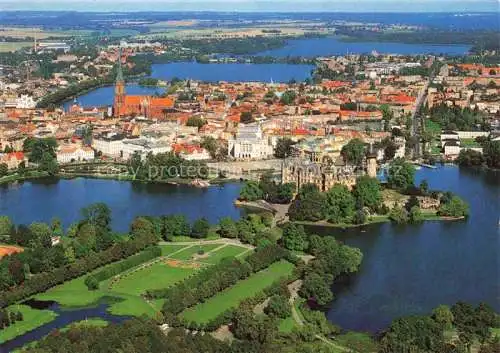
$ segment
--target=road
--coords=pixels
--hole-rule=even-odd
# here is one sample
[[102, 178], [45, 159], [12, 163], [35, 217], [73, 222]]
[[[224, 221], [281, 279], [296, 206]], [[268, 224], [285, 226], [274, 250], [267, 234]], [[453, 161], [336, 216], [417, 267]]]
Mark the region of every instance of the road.
[[429, 85], [432, 79], [432, 74], [421, 90], [417, 99], [415, 108], [412, 115], [412, 120], [411, 135], [412, 137], [416, 136], [418, 139], [418, 143], [415, 144], [414, 149], [414, 158], [418, 158], [420, 155], [420, 146], [419, 127], [421, 124], [419, 112], [423, 103], [424, 103], [426, 98]]

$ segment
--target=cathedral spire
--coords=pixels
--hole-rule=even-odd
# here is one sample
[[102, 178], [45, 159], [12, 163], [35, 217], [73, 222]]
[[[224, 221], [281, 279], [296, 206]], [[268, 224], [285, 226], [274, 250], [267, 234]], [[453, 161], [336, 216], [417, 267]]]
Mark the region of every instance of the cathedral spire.
[[122, 69], [122, 52], [121, 47], [119, 47], [118, 58], [118, 67], [117, 71], [116, 82], [122, 82], [124, 81]]

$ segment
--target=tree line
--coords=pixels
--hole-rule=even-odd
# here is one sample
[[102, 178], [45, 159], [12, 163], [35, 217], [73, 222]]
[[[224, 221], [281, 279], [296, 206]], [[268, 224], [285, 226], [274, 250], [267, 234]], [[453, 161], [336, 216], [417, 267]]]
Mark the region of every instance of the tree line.
[[19, 321], [23, 321], [23, 316], [21, 312], [19, 311], [8, 310], [4, 309], [0, 309], [0, 331]]

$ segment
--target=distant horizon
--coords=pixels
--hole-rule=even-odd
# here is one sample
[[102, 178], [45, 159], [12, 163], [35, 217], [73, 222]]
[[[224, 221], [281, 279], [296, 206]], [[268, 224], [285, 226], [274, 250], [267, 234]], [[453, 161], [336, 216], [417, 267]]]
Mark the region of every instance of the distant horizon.
[[255, 13], [266, 13], [270, 12], [279, 13], [468, 13], [472, 14], [479, 13], [498, 13], [500, 9], [500, 2], [496, 0], [403, 0], [399, 1], [393, 0], [352, 0], [348, 2], [338, 1], [313, 0], [307, 3], [306, 10], [303, 2], [298, 0], [259, 0], [255, 1], [245, 0], [187, 0], [183, 1], [175, 0], [151, 0], [147, 1], [127, 0], [91, 0], [87, 1], [77, 0], [32, 0], [28, 1], [0, 0], [0, 11], [7, 12], [21, 11], [44, 12], [119, 12], [123, 13], [146, 12], [198, 12]]

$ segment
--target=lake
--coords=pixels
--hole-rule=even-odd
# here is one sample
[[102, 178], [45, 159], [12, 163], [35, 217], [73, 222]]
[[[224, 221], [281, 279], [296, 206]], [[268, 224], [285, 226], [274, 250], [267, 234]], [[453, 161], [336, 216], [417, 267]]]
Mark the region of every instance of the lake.
[[259, 53], [260, 56], [269, 56], [280, 57], [295, 56], [310, 57], [340, 55], [353, 54], [368, 54], [374, 51], [381, 53], [400, 54], [404, 55], [417, 54], [432, 54], [465, 55], [470, 49], [470, 45], [464, 45], [426, 44], [414, 44], [383, 42], [346, 42], [342, 41], [337, 37], [323, 37], [319, 38], [311, 38], [288, 40], [286, 47], [266, 51]]
[[[472, 208], [468, 221], [444, 222], [428, 222], [415, 226], [396, 226], [389, 224], [374, 225], [346, 231], [323, 228], [322, 233], [334, 235], [343, 242], [360, 248], [365, 256], [359, 272], [341, 285], [334, 285], [335, 299], [328, 313], [328, 319], [346, 329], [363, 330], [374, 332], [383, 329], [395, 318], [410, 314], [428, 313], [439, 304], [452, 304], [460, 300], [476, 303], [484, 300], [500, 312], [499, 297], [499, 260], [500, 173], [466, 170], [446, 165], [435, 170], [421, 168], [416, 175], [417, 183], [426, 178], [432, 189], [451, 190], [467, 200]], [[0, 214], [7, 214], [17, 223], [29, 223], [33, 221], [50, 221], [52, 217], [60, 217], [65, 227], [80, 218], [79, 209], [93, 202], [106, 202], [112, 210], [114, 230], [127, 231], [131, 220], [138, 215], [160, 215], [172, 213], [183, 213], [191, 220], [204, 216], [214, 223], [224, 215], [236, 219], [244, 213], [232, 204], [242, 185], [234, 183], [202, 189], [187, 186], [155, 185], [115, 181], [77, 178], [73, 180], [38, 180], [17, 185], [0, 187]]]
[[189, 79], [214, 82], [222, 81], [235, 82], [288, 82], [293, 79], [297, 81], [303, 81], [310, 76], [314, 66], [310, 65], [274, 64], [245, 64], [231, 63], [203, 64], [195, 62], [177, 62], [166, 64], [156, 64], [152, 66], [152, 77], [164, 80], [169, 80], [175, 77], [183, 79]]
[[105, 180], [78, 178], [70, 180], [62, 180], [46, 178], [9, 186], [0, 186], [0, 215], [9, 215], [16, 224], [28, 224], [34, 221], [50, 222], [53, 217], [59, 217], [65, 228], [81, 218], [80, 210], [90, 204], [98, 202], [104, 202], [111, 208], [113, 219], [112, 225], [113, 229], [122, 232], [128, 231], [130, 223], [136, 216], [145, 215], [161, 215], [182, 213], [191, 221], [204, 217], [214, 224], [222, 217], [229, 216], [235, 219], [239, 218], [243, 211], [235, 207], [233, 203], [239, 193], [240, 184], [236, 183], [227, 184], [222, 187], [214, 186], [204, 189], [183, 185], [133, 183], [126, 181]]
[[[101, 87], [82, 95], [77, 98], [77, 103], [84, 107], [88, 107], [111, 106], [113, 103], [115, 86], [106, 86], [105, 87]], [[140, 86], [136, 84], [126, 84], [126, 93], [132, 95], [148, 95], [163, 94], [165, 91], [165, 89], [160, 87], [150, 87]], [[74, 104], [74, 100], [71, 100], [64, 103], [64, 109], [67, 110]]]

